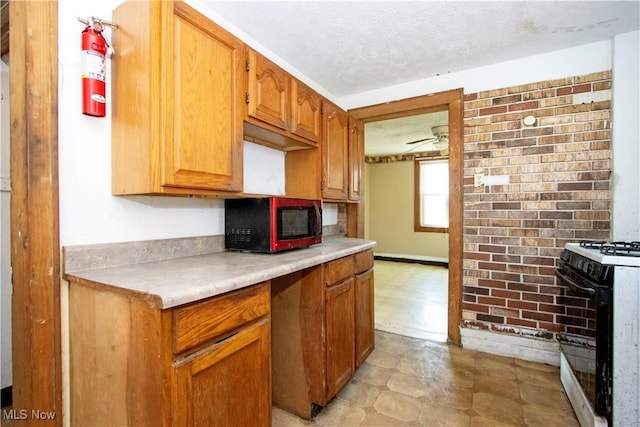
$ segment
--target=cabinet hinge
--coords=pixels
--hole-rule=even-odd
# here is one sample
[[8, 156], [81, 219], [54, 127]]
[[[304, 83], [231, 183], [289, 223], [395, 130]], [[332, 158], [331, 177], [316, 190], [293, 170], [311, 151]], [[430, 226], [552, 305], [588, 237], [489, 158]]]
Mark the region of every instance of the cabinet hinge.
[[250, 96], [249, 92], [246, 92], [245, 95], [245, 103], [248, 104], [250, 103]]
[[245, 68], [248, 73], [250, 70], [250, 61], [248, 58], [246, 61]]

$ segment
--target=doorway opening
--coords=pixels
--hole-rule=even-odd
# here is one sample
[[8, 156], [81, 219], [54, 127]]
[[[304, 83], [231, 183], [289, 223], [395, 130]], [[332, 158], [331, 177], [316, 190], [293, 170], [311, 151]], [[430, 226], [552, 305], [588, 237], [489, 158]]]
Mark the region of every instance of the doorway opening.
[[[408, 118], [422, 115], [446, 112], [448, 131], [448, 145], [446, 154], [448, 158], [449, 197], [448, 208], [449, 212], [448, 241], [446, 245], [447, 250], [444, 258], [448, 260], [446, 309], [446, 341], [460, 345], [461, 300], [462, 288], [462, 212], [463, 180], [462, 176], [463, 106], [463, 89], [457, 89], [443, 92], [350, 110], [349, 112], [366, 124], [401, 118]], [[370, 193], [365, 179], [365, 237], [370, 230], [369, 218], [366, 211]], [[393, 232], [394, 224], [388, 224], [388, 231]], [[441, 152], [433, 157], [444, 157]], [[421, 144], [420, 138], [416, 138], [416, 144]], [[367, 135], [365, 130], [365, 145]], [[406, 292], [410, 296], [410, 290]]]

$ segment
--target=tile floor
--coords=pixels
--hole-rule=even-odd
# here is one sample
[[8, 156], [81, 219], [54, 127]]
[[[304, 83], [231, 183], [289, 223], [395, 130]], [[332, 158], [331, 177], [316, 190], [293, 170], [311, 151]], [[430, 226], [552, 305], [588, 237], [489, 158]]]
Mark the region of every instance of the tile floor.
[[277, 408], [273, 409], [273, 426], [389, 426], [443, 426], [500, 427], [509, 426], [580, 427], [562, 387], [557, 367], [488, 354], [439, 343], [377, 331], [375, 350], [333, 401], [329, 403], [313, 421], [304, 420]]
[[448, 269], [443, 267], [418, 264], [376, 260], [374, 266], [375, 276], [374, 280], [375, 286], [374, 296], [375, 300], [375, 325], [376, 329], [416, 338], [427, 339], [433, 341], [446, 342], [447, 334], [447, 317]]
[[277, 408], [273, 408], [273, 427], [322, 426], [445, 426], [498, 427], [511, 426], [580, 427], [560, 382], [559, 368], [465, 349], [446, 345], [447, 305], [447, 268], [375, 260], [375, 285], [376, 349], [339, 394], [313, 421], [304, 420]]

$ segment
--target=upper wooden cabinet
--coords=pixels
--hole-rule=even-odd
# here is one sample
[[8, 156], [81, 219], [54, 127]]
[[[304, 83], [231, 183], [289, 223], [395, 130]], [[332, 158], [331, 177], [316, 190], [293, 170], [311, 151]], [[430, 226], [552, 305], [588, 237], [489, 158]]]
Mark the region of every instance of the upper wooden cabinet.
[[248, 116], [262, 121], [285, 130], [289, 129], [290, 87], [290, 77], [285, 71], [251, 49], [247, 49], [247, 58], [246, 69], [248, 73], [248, 91], [246, 95], [247, 111]]
[[349, 181], [348, 188], [348, 199], [351, 201], [360, 201], [362, 192], [362, 171], [364, 163], [364, 122], [349, 116], [349, 139], [348, 146], [349, 163], [348, 177]]
[[320, 95], [296, 79], [265, 57], [247, 47], [246, 52], [247, 90], [245, 95], [246, 109], [245, 137], [258, 143], [287, 151], [308, 148], [313, 148], [320, 142], [321, 120], [321, 107], [322, 103]]
[[115, 9], [113, 19], [120, 27], [112, 36], [116, 54], [113, 61], [112, 188], [113, 194], [175, 194], [218, 195], [222, 192], [242, 191], [243, 96], [244, 78], [243, 43], [207, 18], [182, 2], [147, 2], [129, 1]]
[[291, 123], [291, 132], [301, 137], [303, 137], [315, 142], [320, 142], [321, 136], [322, 118], [321, 114], [322, 100], [319, 94], [301, 82], [292, 78], [291, 85], [291, 104], [292, 108]]
[[323, 170], [322, 177], [322, 197], [327, 200], [336, 201], [346, 201], [348, 188], [348, 145], [349, 141], [348, 120], [348, 114], [330, 101], [323, 100], [323, 128], [322, 161]]

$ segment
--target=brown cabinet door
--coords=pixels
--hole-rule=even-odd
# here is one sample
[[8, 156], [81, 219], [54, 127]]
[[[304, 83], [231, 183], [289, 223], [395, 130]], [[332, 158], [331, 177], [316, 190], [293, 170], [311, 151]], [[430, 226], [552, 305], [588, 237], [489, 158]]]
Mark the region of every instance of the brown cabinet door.
[[[167, 27], [163, 26], [161, 34], [166, 32], [162, 69], [164, 74], [157, 90], [164, 90], [165, 97], [160, 108], [165, 110], [164, 122], [159, 124], [165, 134], [164, 159], [164, 186], [236, 191], [242, 189], [242, 100], [244, 72], [242, 68], [243, 58], [243, 46], [242, 42], [191, 8], [180, 2], [176, 2], [170, 19], [165, 19]], [[138, 70], [129, 70], [135, 74]]]
[[355, 316], [356, 322], [355, 331], [356, 359], [355, 361], [357, 369], [373, 350], [375, 337], [374, 322], [374, 279], [373, 268], [363, 273], [356, 275], [355, 280]]
[[364, 161], [364, 126], [363, 122], [352, 117], [349, 117], [349, 139], [348, 143], [349, 147], [348, 153], [349, 157], [349, 191], [348, 198], [352, 201], [359, 201], [361, 197], [362, 187], [362, 172]]
[[240, 330], [226, 339], [197, 352], [183, 360], [175, 362], [172, 366], [172, 391], [173, 426], [206, 427], [237, 425], [242, 426], [271, 426], [271, 377], [270, 354], [270, 324], [268, 319], [262, 319]]
[[330, 102], [325, 100], [324, 102], [323, 125], [323, 142], [322, 146], [323, 168], [322, 193], [324, 199], [345, 201], [347, 199], [348, 173], [348, 114]]
[[248, 48], [248, 105], [247, 115], [249, 116], [277, 127], [281, 129], [287, 130], [288, 128], [290, 86], [290, 77], [285, 71], [264, 57], [252, 50]]
[[297, 80], [292, 79], [291, 92], [291, 105], [292, 109], [291, 128], [291, 132], [298, 136], [306, 138], [316, 143], [320, 142], [320, 137], [322, 121], [321, 108], [322, 99], [319, 94], [307, 86]]
[[354, 326], [354, 279], [350, 278], [339, 284], [326, 289], [326, 308], [325, 317], [326, 325], [327, 377], [327, 400], [331, 399], [349, 380], [354, 372], [355, 352], [354, 341], [355, 337]]

